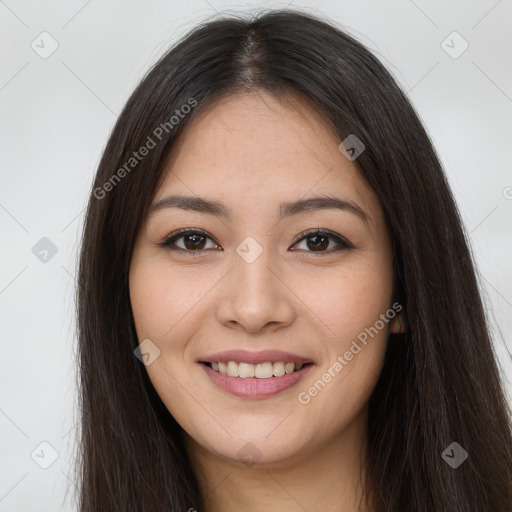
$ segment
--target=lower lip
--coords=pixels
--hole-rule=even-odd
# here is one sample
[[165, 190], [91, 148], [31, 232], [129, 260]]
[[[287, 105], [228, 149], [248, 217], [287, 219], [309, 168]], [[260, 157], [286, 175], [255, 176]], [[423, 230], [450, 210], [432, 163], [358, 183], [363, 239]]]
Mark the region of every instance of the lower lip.
[[314, 365], [309, 363], [299, 370], [292, 373], [277, 377], [273, 377], [265, 379], [253, 378], [232, 377], [214, 370], [203, 363], [199, 363], [213, 382], [222, 389], [238, 397], [253, 399], [266, 398], [277, 394], [295, 385]]

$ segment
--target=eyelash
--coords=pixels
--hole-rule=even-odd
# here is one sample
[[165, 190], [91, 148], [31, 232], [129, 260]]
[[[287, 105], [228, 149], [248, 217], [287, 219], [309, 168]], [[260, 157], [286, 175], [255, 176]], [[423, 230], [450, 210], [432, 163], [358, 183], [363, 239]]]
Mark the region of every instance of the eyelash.
[[[352, 245], [342, 237], [328, 230], [318, 229], [302, 231], [296, 238], [292, 245], [295, 245], [303, 240], [313, 236], [326, 236], [336, 242], [339, 246], [338, 248], [327, 250], [329, 251], [305, 251], [312, 254], [316, 257], [323, 254], [332, 254], [332, 253], [340, 250], [353, 249]], [[184, 228], [172, 233], [163, 241], [157, 244], [159, 246], [171, 250], [179, 254], [195, 255], [199, 255], [199, 253], [207, 251], [209, 249], [195, 250], [185, 250], [172, 245], [178, 240], [189, 234], [197, 234], [210, 239], [218, 245], [215, 241], [206, 231], [199, 229]]]

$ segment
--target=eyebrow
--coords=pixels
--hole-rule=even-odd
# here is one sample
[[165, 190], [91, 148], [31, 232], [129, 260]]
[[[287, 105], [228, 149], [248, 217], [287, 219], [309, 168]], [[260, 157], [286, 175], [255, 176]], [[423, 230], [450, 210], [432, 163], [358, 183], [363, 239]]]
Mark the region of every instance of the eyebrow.
[[[318, 196], [306, 199], [301, 199], [291, 202], [285, 202], [280, 204], [280, 220], [290, 216], [306, 212], [325, 209], [337, 209], [354, 214], [367, 224], [369, 220], [369, 216], [355, 203], [351, 200], [332, 196]], [[173, 195], [160, 200], [151, 207], [151, 213], [167, 208], [176, 208], [208, 214], [224, 218], [228, 220], [232, 218], [232, 210], [226, 205], [215, 200], [191, 196]]]

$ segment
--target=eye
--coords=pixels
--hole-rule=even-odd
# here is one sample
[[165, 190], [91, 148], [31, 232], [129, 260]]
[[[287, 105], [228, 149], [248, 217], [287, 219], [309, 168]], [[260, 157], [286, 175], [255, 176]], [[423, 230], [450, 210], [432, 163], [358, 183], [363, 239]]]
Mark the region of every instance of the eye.
[[[197, 255], [205, 250], [207, 244], [206, 240], [214, 241], [205, 230], [186, 228], [177, 231], [168, 236], [165, 240], [159, 243], [158, 246], [167, 248], [181, 254]], [[352, 245], [342, 237], [328, 230], [316, 229], [300, 233], [297, 237], [293, 245], [305, 242], [306, 248], [306, 252], [310, 252], [320, 254], [329, 253], [345, 249], [353, 249]], [[215, 241], [210, 249], [217, 249], [220, 247]], [[334, 241], [337, 246], [329, 248], [331, 241]], [[181, 246], [176, 242], [183, 241]]]
[[[202, 252], [206, 244], [205, 240], [208, 239], [213, 240], [204, 230], [185, 228], [177, 231], [168, 236], [164, 241], [158, 244], [158, 246], [167, 248], [179, 253], [190, 253], [192, 254]], [[184, 245], [182, 246], [176, 244], [179, 240], [183, 240]], [[214, 248], [219, 246], [215, 244]]]
[[[307, 252], [318, 253], [330, 253], [345, 249], [351, 249], [354, 247], [341, 236], [327, 230], [317, 229], [316, 229], [303, 232], [298, 236], [294, 244], [305, 242], [305, 246], [309, 249]], [[338, 247], [334, 247], [334, 249], [326, 250], [330, 246], [330, 241], [334, 241]]]

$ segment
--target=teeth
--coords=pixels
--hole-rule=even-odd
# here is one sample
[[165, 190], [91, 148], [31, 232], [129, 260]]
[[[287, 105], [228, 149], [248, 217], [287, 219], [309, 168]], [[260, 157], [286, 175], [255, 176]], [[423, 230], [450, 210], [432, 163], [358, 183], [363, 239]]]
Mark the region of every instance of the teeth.
[[239, 366], [236, 362], [230, 361], [229, 360], [227, 367], [227, 375], [233, 377], [238, 377], [238, 366]]
[[214, 370], [232, 377], [249, 378], [253, 378], [254, 377], [262, 379], [281, 376], [292, 373], [299, 370], [303, 367], [303, 364], [296, 364], [291, 362], [287, 363], [283, 362], [267, 362], [258, 364], [254, 364], [242, 362], [238, 363], [234, 361], [230, 361], [226, 362], [212, 362], [210, 367]]
[[281, 376], [285, 374], [285, 364], [282, 362], [277, 362], [273, 364], [273, 375], [276, 376]]
[[264, 363], [258, 364], [255, 366], [255, 377], [262, 379], [264, 379], [269, 378], [273, 376], [273, 364], [269, 362], [268, 363]]
[[239, 366], [238, 373], [239, 373], [239, 377], [244, 378], [251, 378], [255, 376], [255, 365], [241, 362], [238, 366]]

